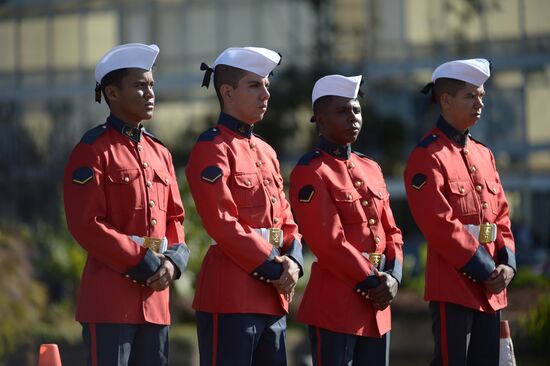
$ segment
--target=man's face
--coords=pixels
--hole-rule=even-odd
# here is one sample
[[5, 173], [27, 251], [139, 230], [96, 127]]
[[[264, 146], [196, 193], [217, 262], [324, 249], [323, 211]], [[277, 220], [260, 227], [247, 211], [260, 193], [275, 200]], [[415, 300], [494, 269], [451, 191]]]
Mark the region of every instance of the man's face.
[[357, 99], [352, 99], [344, 97], [332, 96], [320, 109], [320, 113], [315, 117], [318, 124], [320, 133], [331, 142], [343, 145], [355, 142], [358, 136], [362, 126], [362, 121], [361, 108]]
[[263, 77], [248, 71], [245, 76], [241, 78], [236, 89], [227, 85], [229, 95], [228, 99], [224, 99], [224, 111], [241, 121], [249, 124], [253, 124], [263, 119], [264, 114], [266, 113], [270, 94], [268, 90], [269, 85], [269, 81], [267, 77]]
[[466, 86], [458, 91], [455, 96], [447, 94], [445, 105], [447, 112], [447, 117], [450, 123], [459, 131], [464, 131], [474, 125], [478, 121], [481, 116], [481, 112], [484, 105], [482, 100], [485, 94], [483, 85], [477, 87], [466, 82]]
[[111, 111], [118, 117], [124, 121], [131, 124], [136, 125], [143, 120], [148, 120], [152, 118], [154, 109], [155, 96], [153, 89], [154, 81], [152, 73], [153, 72], [135, 68], [130, 68], [125, 76], [122, 80], [120, 87], [111, 85], [106, 88], [112, 88], [109, 92], [109, 96]]

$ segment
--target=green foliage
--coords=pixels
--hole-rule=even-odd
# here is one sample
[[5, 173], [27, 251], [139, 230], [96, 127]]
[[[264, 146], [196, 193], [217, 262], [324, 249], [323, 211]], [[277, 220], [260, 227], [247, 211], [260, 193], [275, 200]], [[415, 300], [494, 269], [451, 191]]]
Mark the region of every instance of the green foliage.
[[520, 266], [513, 280], [510, 285], [512, 288], [525, 287], [529, 286], [532, 287], [541, 288], [550, 287], [550, 278], [546, 277], [545, 275], [536, 273], [531, 267], [527, 266]]
[[14, 351], [20, 342], [27, 338], [41, 318], [47, 303], [47, 297], [45, 287], [34, 279], [34, 270], [28, 250], [30, 245], [26, 231], [13, 232], [13, 228], [10, 232], [0, 228], [0, 268], [2, 268], [2, 276], [0, 276], [0, 314], [0, 361], [8, 354]]
[[425, 276], [427, 252], [427, 244], [423, 242], [418, 248], [416, 257], [412, 255], [406, 255], [404, 259], [403, 274], [403, 288], [412, 289], [420, 293], [423, 293], [425, 284]]
[[548, 354], [550, 351], [549, 345], [550, 325], [550, 294], [546, 291], [542, 293], [537, 304], [521, 322], [521, 326], [523, 327], [524, 334], [521, 343], [528, 343], [528, 349], [534, 352]]

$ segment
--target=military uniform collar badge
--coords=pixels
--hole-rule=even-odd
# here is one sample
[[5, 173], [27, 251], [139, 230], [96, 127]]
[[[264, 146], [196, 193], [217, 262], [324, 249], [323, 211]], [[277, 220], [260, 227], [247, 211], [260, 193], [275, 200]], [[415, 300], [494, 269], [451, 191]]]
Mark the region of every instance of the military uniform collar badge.
[[322, 135], [319, 140], [318, 147], [321, 150], [337, 158], [346, 160], [349, 159], [351, 152], [351, 147], [349, 144], [345, 145], [341, 145], [333, 143], [329, 141], [325, 138]]
[[121, 120], [115, 116], [111, 114], [107, 119], [107, 124], [113, 128], [124, 136], [134, 141], [139, 142], [141, 137], [142, 128], [141, 125], [137, 126], [132, 126], [125, 123]]
[[441, 130], [447, 137], [462, 147], [466, 146], [469, 134], [468, 130], [463, 133], [457, 130], [452, 126], [441, 116], [440, 117], [437, 123], [437, 128]]
[[226, 127], [242, 136], [249, 138], [252, 136], [253, 129], [253, 125], [246, 124], [231, 116], [222, 112], [218, 120], [218, 123]]

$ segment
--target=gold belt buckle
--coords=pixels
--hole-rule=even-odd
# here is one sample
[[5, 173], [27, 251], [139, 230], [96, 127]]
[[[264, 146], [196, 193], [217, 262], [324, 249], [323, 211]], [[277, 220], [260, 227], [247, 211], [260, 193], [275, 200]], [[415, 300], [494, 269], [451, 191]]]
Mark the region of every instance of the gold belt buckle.
[[484, 223], [480, 225], [479, 238], [479, 242], [484, 244], [489, 243], [492, 241], [493, 235], [493, 225], [489, 223]]
[[380, 261], [381, 263], [382, 254], [376, 253], [368, 253], [369, 257], [368, 258], [371, 263], [378, 269], [379, 269]]
[[269, 227], [268, 232], [269, 243], [275, 247], [280, 247], [282, 230], [277, 228], [270, 228]]
[[157, 253], [159, 253], [160, 252], [161, 242], [162, 239], [153, 238], [149, 237], [144, 237], [144, 247], [146, 247]]

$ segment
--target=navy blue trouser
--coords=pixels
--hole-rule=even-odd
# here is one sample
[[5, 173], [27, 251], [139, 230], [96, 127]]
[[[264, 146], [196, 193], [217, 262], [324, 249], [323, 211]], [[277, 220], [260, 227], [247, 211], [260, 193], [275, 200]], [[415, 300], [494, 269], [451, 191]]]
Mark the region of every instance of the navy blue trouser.
[[390, 332], [386, 333], [380, 338], [367, 337], [341, 333], [333, 332], [323, 328], [309, 326], [309, 334], [311, 343], [313, 363], [314, 366], [389, 366], [389, 358]]
[[498, 366], [499, 360], [500, 330], [500, 311], [493, 313], [482, 312], [451, 303], [439, 302], [430, 302], [429, 306], [432, 318], [432, 331], [434, 339], [434, 357], [430, 365], [435, 366]]
[[285, 341], [286, 327], [286, 317], [275, 316], [263, 314], [230, 314], [197, 312], [196, 317], [200, 359], [200, 366], [287, 366]]
[[168, 333], [169, 327], [164, 325], [146, 324], [130, 324], [82, 323], [83, 330], [82, 333], [85, 346], [88, 350], [87, 363], [88, 366], [166, 366], [168, 362]]

